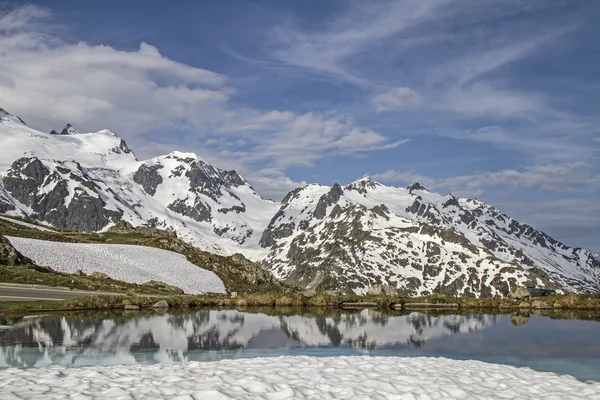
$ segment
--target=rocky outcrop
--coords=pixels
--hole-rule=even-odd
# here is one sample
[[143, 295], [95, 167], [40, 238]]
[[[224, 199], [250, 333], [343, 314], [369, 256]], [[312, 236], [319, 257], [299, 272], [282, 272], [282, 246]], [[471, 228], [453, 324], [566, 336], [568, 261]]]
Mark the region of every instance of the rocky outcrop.
[[175, 294], [184, 294], [184, 291], [180, 288], [176, 286], [170, 285], [167, 284], [162, 282], [152, 280], [142, 284], [142, 286], [150, 288], [167, 292]]
[[16, 250], [8, 240], [2, 236], [0, 236], [0, 265], [33, 265], [34, 263], [32, 260], [26, 257]]
[[151, 195], [154, 195], [158, 186], [163, 182], [162, 176], [158, 172], [158, 170], [163, 168], [163, 166], [159, 164], [153, 165], [142, 164], [133, 176], [133, 181], [141, 185], [145, 192]]
[[318, 219], [322, 219], [325, 217], [327, 208], [328, 207], [338, 202], [343, 192], [339, 184], [335, 183], [332, 187], [328, 193], [321, 196], [313, 213], [313, 216]]
[[375, 285], [368, 288], [367, 293], [367, 294], [372, 295], [378, 295], [393, 296], [398, 295], [398, 289], [390, 285], [379, 284], [381, 285]]
[[526, 299], [530, 298], [530, 294], [527, 288], [523, 286], [515, 286], [510, 289], [510, 293], [509, 296], [510, 298], [519, 299]]
[[82, 231], [99, 231], [111, 222], [118, 220], [123, 212], [107, 209], [105, 202], [99, 194], [95, 183], [78, 163], [66, 163], [58, 162], [52, 172], [38, 157], [16, 159], [3, 179], [3, 185], [6, 191], [14, 198], [34, 211], [29, 217], [47, 222], [62, 229], [70, 229]]
[[184, 199], [179, 199], [168, 205], [168, 209], [182, 215], [187, 216], [199, 222], [210, 222], [212, 219], [212, 215], [210, 206], [197, 199], [193, 201], [195, 202], [193, 206], [188, 205], [188, 198]]
[[167, 237], [176, 238], [177, 236], [176, 232], [171, 229], [160, 229], [153, 226], [147, 226], [149, 225], [134, 227], [128, 222], [121, 220], [107, 230], [108, 233], [128, 234], [132, 233], [137, 234], [144, 236], [151, 237]]

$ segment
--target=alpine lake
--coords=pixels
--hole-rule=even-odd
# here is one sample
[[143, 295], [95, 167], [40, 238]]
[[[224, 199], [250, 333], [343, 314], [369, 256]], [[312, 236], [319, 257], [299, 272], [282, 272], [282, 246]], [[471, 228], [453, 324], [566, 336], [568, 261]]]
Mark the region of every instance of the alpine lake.
[[54, 366], [74, 367], [101, 365], [172, 363], [256, 357], [275, 357], [284, 355], [339, 356], [369, 355], [373, 356], [430, 357], [443, 357], [455, 359], [472, 359], [571, 375], [582, 381], [591, 380], [600, 381], [600, 314], [571, 311], [544, 313], [494, 314], [423, 311], [384, 311], [372, 309], [345, 310], [341, 309], [246, 308], [159, 312], [150, 310], [139, 312], [82, 312], [0, 316], [0, 368], [32, 368]]

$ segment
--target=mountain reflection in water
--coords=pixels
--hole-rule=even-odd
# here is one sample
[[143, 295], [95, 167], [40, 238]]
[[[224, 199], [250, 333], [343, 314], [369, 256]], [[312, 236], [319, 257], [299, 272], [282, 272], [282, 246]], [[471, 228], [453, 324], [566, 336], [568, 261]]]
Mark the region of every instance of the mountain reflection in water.
[[371, 309], [354, 312], [333, 311], [327, 316], [296, 315], [286, 316], [228, 310], [214, 310], [185, 315], [154, 315], [129, 318], [116, 316], [110, 319], [50, 316], [20, 321], [0, 334], [0, 367], [36, 367], [52, 365], [72, 366], [199, 361], [261, 355], [275, 350], [283, 355], [291, 350], [312, 348], [326, 354], [329, 348], [351, 349], [356, 353], [397, 345], [405, 347], [422, 347], [428, 340], [445, 336], [478, 331], [498, 322], [501, 317], [496, 315], [453, 315], [433, 316], [415, 312], [407, 315], [388, 315]]

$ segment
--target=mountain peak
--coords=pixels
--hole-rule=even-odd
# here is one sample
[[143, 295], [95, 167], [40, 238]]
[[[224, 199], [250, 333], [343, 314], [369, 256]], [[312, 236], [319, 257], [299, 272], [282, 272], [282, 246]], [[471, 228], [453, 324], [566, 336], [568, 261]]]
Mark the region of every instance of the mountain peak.
[[69, 123], [67, 123], [67, 124], [60, 133], [54, 130], [50, 131], [50, 134], [55, 135], [67, 135], [78, 134], [79, 132]]
[[427, 189], [418, 182], [416, 182], [411, 185], [407, 186], [406, 189], [411, 193], [416, 190], [428, 191]]
[[[2, 115], [6, 116], [8, 120], [12, 120], [11, 119], [15, 122], [19, 122], [23, 124], [23, 125], [27, 125], [21, 118], [15, 115], [13, 115], [4, 109], [0, 107], [0, 116], [1, 116]], [[14, 121], [15, 118], [17, 121]], [[2, 118], [0, 117], [0, 119], [1, 120]]]
[[62, 135], [71, 134], [78, 134], [79, 132], [69, 123], [67, 123], [67, 124], [63, 130], [61, 132]]
[[344, 187], [345, 190], [355, 190], [364, 195], [367, 191], [367, 189], [374, 189], [381, 185], [381, 184], [373, 180], [370, 176], [366, 176], [349, 184]]

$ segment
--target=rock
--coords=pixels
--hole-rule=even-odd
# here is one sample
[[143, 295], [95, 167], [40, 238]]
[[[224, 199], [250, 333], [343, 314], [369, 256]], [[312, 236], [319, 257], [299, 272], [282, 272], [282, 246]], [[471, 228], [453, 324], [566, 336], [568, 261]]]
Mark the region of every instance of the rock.
[[184, 292], [181, 288], [171, 285], [169, 285], [163, 282], [151, 280], [142, 284], [142, 286], [144, 286], [168, 292], [175, 294], [184, 294]]
[[169, 308], [169, 305], [167, 301], [165, 300], [161, 300], [157, 302], [151, 307], [154, 308]]
[[393, 296], [398, 294], [398, 292], [396, 288], [390, 285], [378, 284], [380, 285], [375, 285], [368, 288], [367, 294], [372, 295], [378, 295]]
[[33, 264], [33, 261], [19, 253], [6, 238], [0, 236], [0, 265], [14, 265]]
[[535, 309], [549, 309], [553, 308], [552, 306], [545, 302], [540, 300], [536, 300], [532, 302], [531, 307]]
[[140, 310], [140, 306], [138, 305], [131, 304], [127, 304], [124, 306], [124, 310], [128, 311], [139, 310]]
[[133, 177], [134, 182], [135, 182], [142, 186], [145, 192], [151, 195], [154, 195], [158, 186], [163, 182], [163, 180], [158, 170], [163, 168], [163, 166], [159, 164], [153, 165], [142, 164], [136, 172]]
[[525, 299], [530, 298], [530, 294], [527, 288], [523, 286], [513, 286], [510, 290], [509, 296], [510, 298], [519, 299]]
[[138, 234], [143, 236], [152, 237], [163, 237], [176, 238], [177, 236], [176, 232], [172, 229], [160, 229], [152, 225], [158, 221], [148, 221], [149, 225], [147, 226], [143, 226], [133, 227], [128, 221], [119, 220], [111, 227], [106, 231], [110, 233], [127, 234], [133, 233]]
[[80, 276], [86, 276], [86, 275], [82, 270], [78, 270], [76, 271], [71, 275]]
[[[100, 230], [110, 223], [120, 218], [124, 212], [107, 209], [103, 197], [99, 192], [100, 188], [90, 176], [86, 173], [81, 165], [76, 162], [74, 164], [58, 161], [56, 166], [52, 170], [36, 157], [23, 157], [13, 162], [2, 181], [4, 188], [15, 199], [31, 208], [31, 213], [38, 221], [45, 221], [56, 227], [63, 229], [70, 229], [88, 232]], [[67, 204], [65, 199], [72, 193], [71, 199]]]
[[94, 272], [90, 274], [90, 277], [95, 279], [99, 279], [106, 280], [111, 278], [107, 275], [107, 274], [99, 272]]
[[236, 298], [238, 294], [237, 292], [231, 292], [231, 298]]

